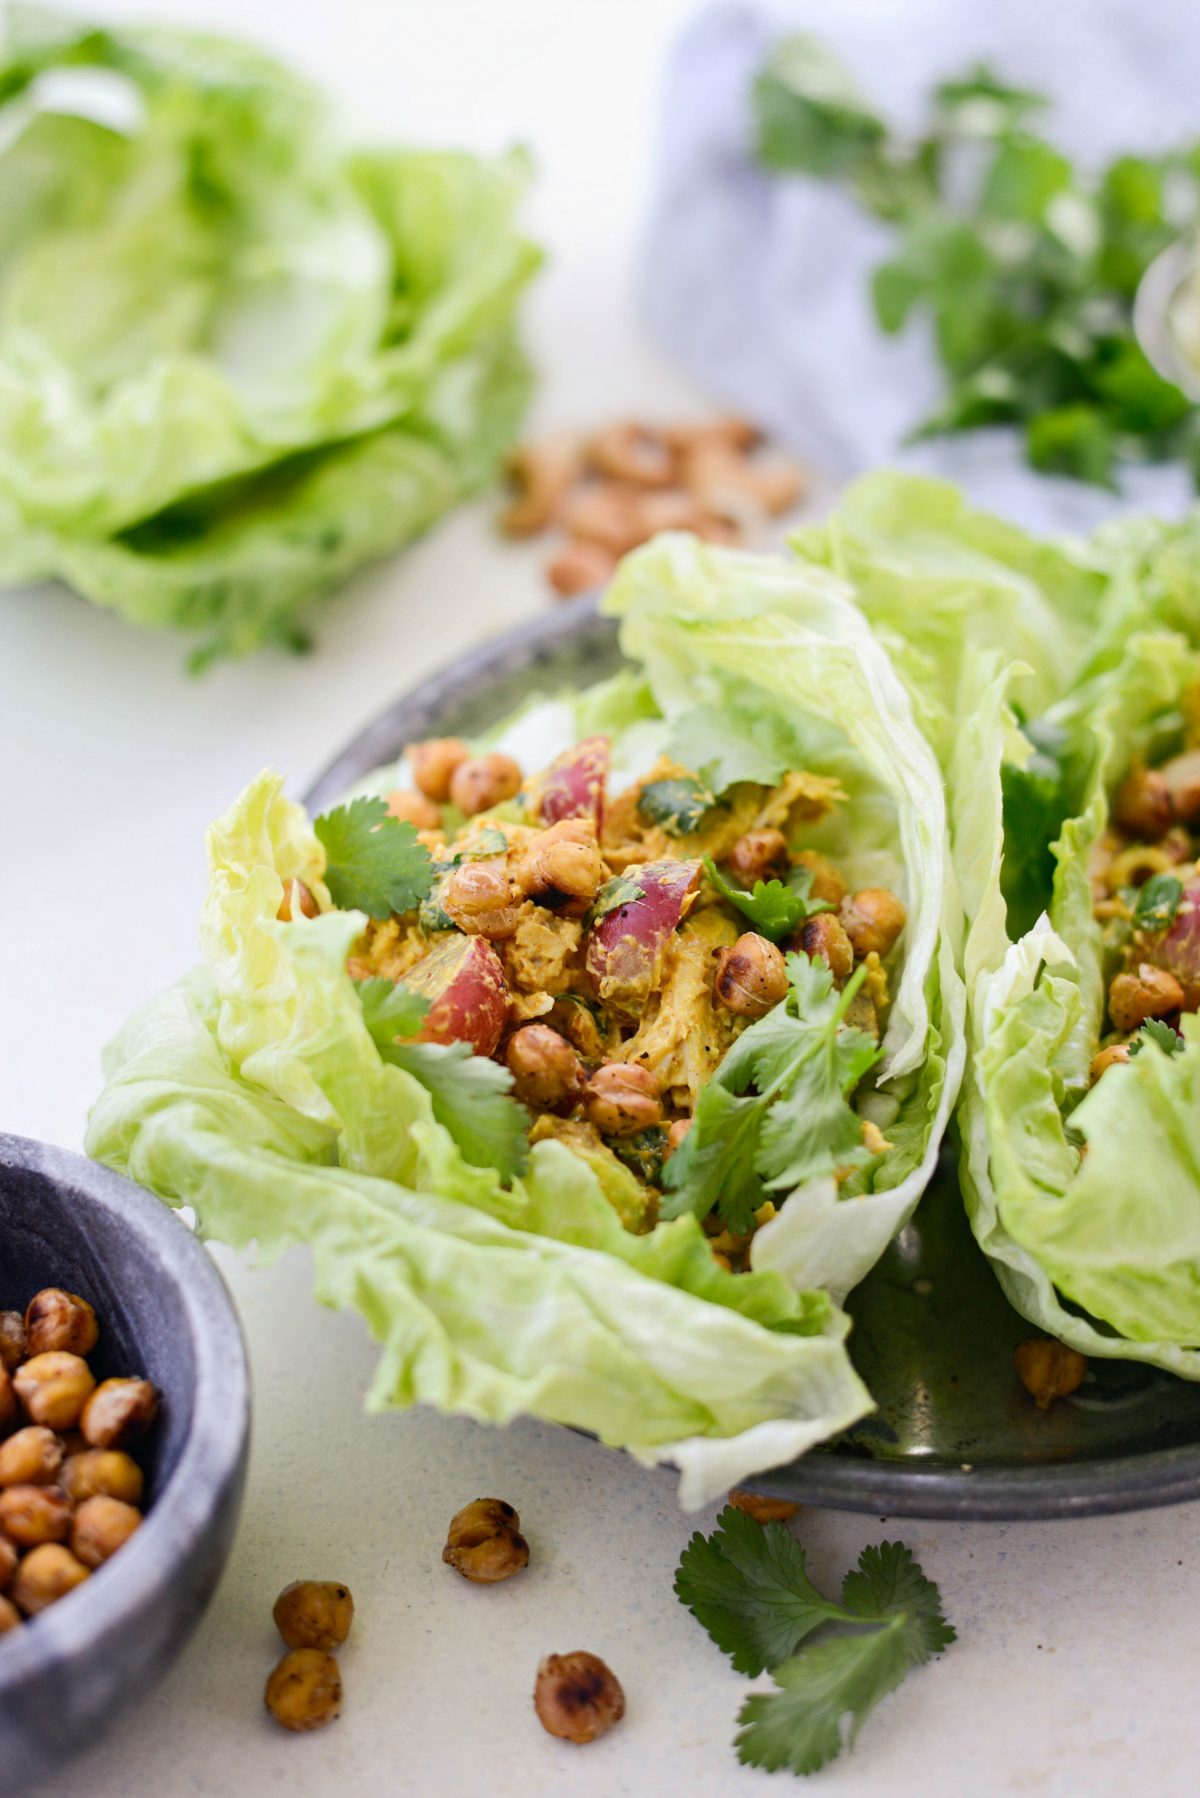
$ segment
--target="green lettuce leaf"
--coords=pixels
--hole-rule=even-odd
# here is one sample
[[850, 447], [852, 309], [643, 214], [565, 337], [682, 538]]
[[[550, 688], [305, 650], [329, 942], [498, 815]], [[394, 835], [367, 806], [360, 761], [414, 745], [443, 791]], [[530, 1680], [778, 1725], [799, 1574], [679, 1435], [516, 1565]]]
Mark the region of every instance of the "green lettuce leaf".
[[[530, 381], [513, 333], [516, 303], [538, 260], [513, 223], [526, 178], [520, 157], [489, 163], [446, 152], [349, 150], [321, 93], [256, 50], [224, 39], [170, 29], [103, 29], [18, 5], [8, 11], [0, 89], [12, 126], [0, 152], [0, 196], [11, 196], [0, 236], [0, 575], [12, 581], [57, 576], [136, 622], [196, 633], [203, 653], [241, 653], [266, 640], [295, 641], [297, 610], [360, 564], [411, 537], [489, 476], [518, 422]], [[38, 78], [82, 67], [107, 83], [128, 129], [40, 107]]]

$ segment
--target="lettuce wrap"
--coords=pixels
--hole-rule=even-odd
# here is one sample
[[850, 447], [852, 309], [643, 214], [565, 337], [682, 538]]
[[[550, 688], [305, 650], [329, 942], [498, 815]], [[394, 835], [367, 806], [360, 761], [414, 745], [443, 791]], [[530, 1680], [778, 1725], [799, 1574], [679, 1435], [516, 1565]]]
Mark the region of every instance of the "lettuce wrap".
[[489, 163], [465, 154], [411, 149], [353, 149], [343, 142], [328, 102], [313, 86], [256, 49], [224, 38], [164, 28], [100, 28], [34, 7], [7, 9], [0, 77], [3, 110], [0, 341], [0, 579], [25, 582], [55, 577], [140, 625], [178, 628], [199, 638], [199, 655], [245, 653], [267, 640], [294, 640], [297, 609], [362, 563], [415, 535], [491, 474], [517, 427], [531, 383], [515, 334], [515, 305], [540, 258], [514, 224], [527, 176], [520, 156]]
[[[950, 868], [940, 776], [892, 668], [837, 580], [778, 562], [665, 537], [625, 561], [607, 601], [635, 667], [586, 692], [532, 703], [478, 745], [538, 765], [587, 734], [610, 734], [613, 781], [634, 778], [664, 751], [703, 748], [715, 788], [721, 758], [749, 783], [774, 763], [835, 776], [848, 802], [814, 826], [813, 844], [837, 854], [856, 880], [894, 883], [909, 911], [882, 1038], [851, 1101], [871, 1153], [798, 1157], [823, 1172], [776, 1196], [742, 1272], [726, 1271], [693, 1210], [625, 1227], [626, 1169], [537, 1134], [510, 1157], [505, 1069], [458, 1044], [422, 1057], [378, 1030], [378, 1014], [405, 985], [357, 984], [348, 968], [369, 924], [362, 910], [330, 908], [329, 823], [314, 828], [272, 775], [262, 775], [210, 831], [202, 967], [131, 1019], [106, 1054], [107, 1084], [89, 1119], [88, 1151], [176, 1204], [193, 1207], [200, 1232], [269, 1257], [293, 1242], [311, 1246], [321, 1302], [358, 1308], [383, 1349], [368, 1403], [378, 1409], [423, 1402], [496, 1424], [525, 1413], [585, 1429], [645, 1462], [676, 1465], [683, 1504], [696, 1507], [750, 1474], [789, 1461], [863, 1416], [871, 1402], [846, 1353], [842, 1299], [908, 1217], [931, 1173], [962, 1074], [965, 994], [955, 967], [959, 905]], [[797, 1006], [829, 986], [821, 963], [791, 956]], [[361, 784], [359, 803], [390, 790], [405, 770], [387, 767]], [[471, 1090], [465, 1107], [446, 1105], [447, 1056]], [[475, 821], [490, 837], [521, 808], [511, 802]], [[300, 882], [316, 915], [279, 912]]]
[[832, 520], [797, 535], [796, 551], [846, 577], [901, 671], [946, 773], [954, 860], [966, 921], [969, 1063], [957, 1116], [961, 1181], [972, 1228], [1017, 1311], [1087, 1356], [1131, 1358], [1200, 1378], [1200, 1160], [1195, 1126], [1200, 1036], [1195, 1016], [1172, 1017], [1173, 1036], [1138, 1040], [1131, 1060], [1095, 1081], [1093, 1059], [1113, 1033], [1106, 1016], [1106, 988], [1116, 966], [1113, 931], [1093, 915], [1094, 860], [1111, 825], [1114, 796], [1133, 768], [1180, 749], [1200, 665], [1200, 523], [1122, 519], [1085, 540], [1049, 544], [969, 509], [953, 488], [903, 477], [875, 476], [857, 485]]

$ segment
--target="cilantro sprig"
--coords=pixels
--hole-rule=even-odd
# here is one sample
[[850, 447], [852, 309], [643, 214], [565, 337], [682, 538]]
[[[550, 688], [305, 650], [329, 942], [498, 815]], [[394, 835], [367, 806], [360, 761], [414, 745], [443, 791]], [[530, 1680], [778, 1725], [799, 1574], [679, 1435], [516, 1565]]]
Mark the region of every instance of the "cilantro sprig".
[[466, 1160], [474, 1166], [495, 1169], [506, 1181], [518, 1176], [527, 1163], [530, 1116], [524, 1107], [511, 1097], [512, 1077], [506, 1068], [473, 1052], [467, 1043], [440, 1044], [405, 1040], [418, 1032], [429, 1006], [426, 998], [401, 984], [374, 977], [359, 985], [365, 1023], [383, 1059], [410, 1074], [428, 1091], [435, 1119], [447, 1129]]
[[312, 828], [325, 849], [327, 861], [324, 878], [336, 907], [347, 910], [360, 910], [376, 920], [416, 908], [429, 893], [434, 879], [434, 865], [428, 850], [420, 843], [414, 826], [389, 815], [385, 799], [367, 795], [316, 817]]
[[725, 899], [749, 919], [760, 934], [777, 943], [793, 933], [798, 925], [820, 912], [831, 909], [827, 901], [810, 899], [814, 870], [802, 865], [793, 865], [785, 880], [756, 881], [751, 891], [739, 888], [722, 875], [710, 857], [705, 857], [703, 863], [707, 877]]
[[699, 706], [678, 716], [673, 725], [666, 749], [672, 759], [695, 771], [717, 797], [738, 782], [775, 786], [789, 768], [803, 766], [803, 753], [793, 732], [782, 717], [763, 711], [753, 711], [732, 702], [718, 706]]
[[693, 835], [701, 829], [705, 818], [716, 802], [715, 795], [702, 781], [690, 776], [681, 776], [648, 783], [641, 790], [637, 799], [637, 810], [643, 818], [662, 827], [667, 834], [673, 836]]
[[1174, 1055], [1183, 1051], [1185, 1044], [1183, 1040], [1170, 1025], [1159, 1019], [1149, 1019], [1144, 1024], [1138, 1035], [1130, 1045], [1130, 1056], [1135, 1058], [1143, 1049], [1147, 1041], [1152, 1042], [1167, 1055]]
[[1200, 472], [1200, 430], [1187, 397], [1150, 364], [1133, 329], [1134, 301], [1143, 275], [1160, 251], [1189, 235], [1200, 219], [1196, 144], [1155, 155], [1123, 154], [1093, 174], [1079, 170], [1034, 124], [1045, 98], [1006, 84], [983, 66], [931, 90], [923, 133], [907, 137], [861, 95], [844, 65], [816, 39], [797, 37], [782, 41], [757, 79], [755, 95], [760, 160], [772, 170], [835, 182], [867, 212], [894, 228], [894, 252], [874, 270], [871, 295], [880, 329], [897, 334], [917, 314], [929, 328], [943, 372], [943, 394], [932, 415], [916, 425], [912, 438], [1008, 423], [1020, 429], [1031, 466], [1112, 487], [1119, 463], [1185, 457]]
[[772, 1192], [792, 1189], [806, 1181], [870, 1159], [861, 1121], [848, 1102], [850, 1093], [883, 1053], [870, 1034], [844, 1023], [845, 1014], [865, 976], [861, 968], [839, 993], [826, 962], [793, 953], [786, 958], [790, 987], [787, 997], [738, 1037], [699, 1096], [691, 1129], [665, 1165], [661, 1217], [673, 1218], [689, 1212], [702, 1219], [716, 1206], [723, 1221], [734, 1233], [749, 1230], [755, 1212]]
[[1169, 929], [1174, 920], [1184, 893], [1183, 882], [1175, 875], [1163, 873], [1152, 876], [1139, 888], [1132, 919], [1133, 928], [1138, 931], [1154, 934]]
[[804, 1548], [779, 1522], [762, 1525], [731, 1505], [724, 1510], [711, 1537], [696, 1533], [682, 1555], [675, 1579], [675, 1593], [741, 1673], [752, 1675], [771, 1670], [777, 1690], [748, 1696], [739, 1714], [735, 1742], [740, 1762], [773, 1771], [786, 1767], [800, 1776], [814, 1773], [854, 1742], [869, 1713], [909, 1672], [949, 1646], [957, 1634], [942, 1613], [940, 1594], [903, 1544], [886, 1542], [865, 1548], [842, 1582], [840, 1601], [825, 1597], [809, 1579]]

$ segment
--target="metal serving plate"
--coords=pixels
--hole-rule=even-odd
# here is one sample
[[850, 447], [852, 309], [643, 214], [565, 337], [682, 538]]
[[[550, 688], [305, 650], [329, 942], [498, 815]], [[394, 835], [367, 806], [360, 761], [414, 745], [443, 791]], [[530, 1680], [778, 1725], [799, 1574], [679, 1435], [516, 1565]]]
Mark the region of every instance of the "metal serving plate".
[[[1042, 1413], [1015, 1379], [1012, 1349], [1033, 1330], [1009, 1305], [969, 1232], [949, 1152], [915, 1218], [851, 1297], [851, 1353], [879, 1409], [828, 1447], [754, 1481], [756, 1489], [810, 1503], [889, 1514], [956, 1518], [1035, 1519], [1135, 1509], [1200, 1497], [1200, 1386], [1128, 1362], [1093, 1362], [1080, 1392]], [[310, 809], [322, 810], [374, 767], [395, 759], [408, 742], [433, 734], [478, 734], [539, 691], [547, 696], [603, 678], [621, 665], [614, 627], [587, 598], [561, 608], [461, 658], [382, 713], [334, 759], [306, 795]]]

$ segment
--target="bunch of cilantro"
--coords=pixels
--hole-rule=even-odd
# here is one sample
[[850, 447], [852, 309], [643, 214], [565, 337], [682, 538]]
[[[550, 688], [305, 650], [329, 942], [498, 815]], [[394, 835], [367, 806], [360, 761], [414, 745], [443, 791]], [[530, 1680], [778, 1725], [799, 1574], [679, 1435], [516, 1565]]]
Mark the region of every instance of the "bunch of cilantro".
[[834, 181], [897, 234], [894, 253], [873, 273], [873, 307], [882, 330], [896, 334], [916, 314], [928, 319], [945, 379], [945, 393], [934, 415], [915, 425], [910, 440], [993, 425], [1015, 425], [1033, 467], [1112, 487], [1119, 463], [1184, 458], [1200, 473], [1200, 427], [1187, 396], [1153, 369], [1133, 334], [1133, 303], [1141, 278], [1155, 257], [1200, 221], [1200, 143], [1158, 156], [1122, 155], [1095, 173], [1081, 171], [1031, 123], [1047, 104], [1038, 94], [1008, 86], [984, 66], [932, 89], [924, 132], [909, 140], [867, 103], [840, 62], [819, 42], [798, 35], [782, 42], [758, 77], [754, 92], [759, 158], [771, 169]]
[[674, 1590], [739, 1672], [754, 1676], [770, 1670], [777, 1690], [748, 1696], [739, 1714], [736, 1745], [740, 1762], [773, 1771], [786, 1767], [799, 1776], [814, 1773], [854, 1742], [868, 1714], [909, 1672], [949, 1646], [957, 1634], [942, 1614], [940, 1593], [900, 1542], [866, 1547], [842, 1584], [840, 1601], [823, 1597], [807, 1575], [805, 1550], [780, 1522], [761, 1524], [739, 1509], [728, 1505], [710, 1538], [696, 1532], [682, 1555]]

